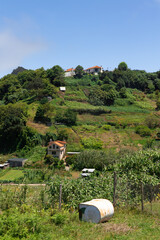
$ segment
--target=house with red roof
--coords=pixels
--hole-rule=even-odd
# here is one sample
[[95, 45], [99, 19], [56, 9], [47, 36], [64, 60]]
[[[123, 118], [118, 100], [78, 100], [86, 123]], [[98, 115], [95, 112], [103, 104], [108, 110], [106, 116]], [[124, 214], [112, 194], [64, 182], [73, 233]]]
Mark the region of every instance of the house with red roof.
[[99, 66], [94, 66], [89, 68], [85, 70], [84, 71], [84, 72], [89, 74], [93, 74], [97, 75], [99, 72], [103, 72], [103, 68]]
[[57, 140], [58, 141], [50, 141], [48, 145], [48, 155], [52, 155], [52, 156], [60, 159], [61, 160], [64, 158], [66, 150], [66, 143], [65, 141], [61, 141]]
[[71, 77], [75, 75], [75, 69], [71, 68], [70, 68], [66, 70], [65, 73], [65, 77]]

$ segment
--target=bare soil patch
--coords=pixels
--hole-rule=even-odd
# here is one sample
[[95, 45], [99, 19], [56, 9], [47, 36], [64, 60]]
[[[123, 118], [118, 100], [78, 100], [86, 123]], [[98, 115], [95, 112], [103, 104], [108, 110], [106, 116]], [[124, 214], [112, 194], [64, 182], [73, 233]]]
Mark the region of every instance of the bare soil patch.
[[28, 126], [38, 131], [39, 133], [44, 134], [48, 131], [49, 127], [44, 124], [35, 123], [30, 121], [28, 121], [27, 123], [27, 127]]
[[103, 227], [103, 230], [106, 232], [122, 233], [125, 233], [133, 230], [133, 228], [129, 227], [127, 224], [123, 223], [115, 224], [117, 223], [111, 223], [105, 222], [107, 223], [103, 223], [99, 226]]

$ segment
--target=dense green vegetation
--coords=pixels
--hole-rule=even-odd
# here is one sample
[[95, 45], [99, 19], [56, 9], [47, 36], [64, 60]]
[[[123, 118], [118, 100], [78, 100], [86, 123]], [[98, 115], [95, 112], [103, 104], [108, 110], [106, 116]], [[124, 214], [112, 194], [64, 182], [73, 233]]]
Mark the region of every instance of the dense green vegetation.
[[[160, 131], [160, 72], [150, 73], [143, 71], [129, 69], [126, 63], [122, 62], [114, 71], [105, 71], [97, 75], [87, 74], [83, 71], [83, 67], [78, 65], [75, 70], [76, 75], [72, 77], [64, 77], [64, 70], [58, 65], [46, 70], [42, 68], [35, 70], [28, 70], [21, 68], [0, 79], [0, 163], [4, 162], [11, 156], [24, 157], [28, 159], [23, 169], [8, 169], [0, 171], [0, 182], [28, 183], [45, 183], [46, 187], [37, 191], [29, 190], [27, 185], [23, 186], [0, 186], [0, 239], [87, 239], [137, 239], [144, 239], [144, 233], [151, 239], [159, 239], [159, 202], [153, 200], [159, 200], [159, 190], [158, 186], [160, 177], [159, 171], [160, 167], [159, 135]], [[90, 200], [94, 198], [107, 198], [113, 201], [115, 175], [117, 179], [116, 186], [116, 213], [111, 223], [116, 227], [105, 231], [108, 225], [101, 225], [96, 227], [92, 224], [79, 222], [77, 211], [78, 204], [82, 201]], [[64, 162], [47, 155], [46, 147], [50, 139], [67, 140], [67, 151], [80, 151], [79, 156], [66, 157], [66, 164], [70, 166], [70, 172], [64, 171]], [[95, 175], [88, 179], [79, 178], [79, 174], [73, 179], [74, 170], [80, 171], [85, 167], [97, 169]], [[146, 213], [139, 213], [139, 209], [142, 199], [141, 187], [144, 187], [144, 197]], [[59, 187], [62, 183], [62, 211], [58, 213]], [[148, 214], [148, 202], [152, 203], [152, 210], [156, 208], [154, 217]], [[118, 230], [120, 219], [126, 231]], [[59, 91], [59, 86], [66, 86], [66, 92]], [[123, 205], [126, 209], [122, 213]]]

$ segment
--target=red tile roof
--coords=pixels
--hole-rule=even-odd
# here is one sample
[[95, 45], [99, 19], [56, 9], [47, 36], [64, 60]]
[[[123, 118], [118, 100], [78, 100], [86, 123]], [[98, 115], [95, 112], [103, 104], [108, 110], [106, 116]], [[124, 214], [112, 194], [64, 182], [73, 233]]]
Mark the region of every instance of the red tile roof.
[[57, 140], [58, 141], [50, 141], [48, 145], [49, 146], [53, 144], [58, 145], [60, 147], [65, 147], [63, 146], [67, 143], [65, 141], [61, 141]]
[[95, 67], [91, 67], [85, 70], [94, 69], [98, 69], [96, 68], [101, 69], [101, 67], [97, 66], [93, 66]]
[[70, 72], [75, 70], [72, 68], [67, 69], [65, 72]]

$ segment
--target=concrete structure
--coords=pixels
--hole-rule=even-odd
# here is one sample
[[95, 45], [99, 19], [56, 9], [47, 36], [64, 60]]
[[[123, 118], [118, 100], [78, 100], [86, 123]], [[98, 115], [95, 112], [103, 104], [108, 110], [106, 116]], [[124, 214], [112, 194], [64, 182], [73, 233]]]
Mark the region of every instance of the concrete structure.
[[79, 152], [67, 152], [68, 157], [70, 155], [77, 155], [81, 153]]
[[8, 160], [9, 166], [10, 167], [23, 167], [25, 163], [27, 160], [28, 159], [20, 158], [13, 158]]
[[68, 68], [65, 72], [65, 77], [73, 77], [75, 74], [75, 69], [71, 68], [69, 70]]
[[10, 166], [9, 165], [9, 164], [10, 163], [6, 162], [2, 164], [0, 164], [0, 169], [5, 169]]
[[60, 91], [65, 92], [66, 91], [66, 87], [60, 87]]
[[54, 156], [52, 157], [56, 157], [60, 159], [61, 160], [64, 158], [66, 150], [66, 142], [64, 141], [60, 141], [56, 140], [58, 141], [50, 141], [48, 145], [48, 154]]
[[93, 66], [95, 67], [91, 67], [83, 71], [86, 73], [90, 74], [94, 74], [97, 75], [100, 71], [102, 73], [103, 72], [103, 68], [98, 66]]
[[89, 222], [98, 223], [108, 221], [114, 214], [114, 209], [113, 205], [109, 200], [105, 199], [93, 199], [93, 200], [79, 204], [79, 218], [80, 220]]

